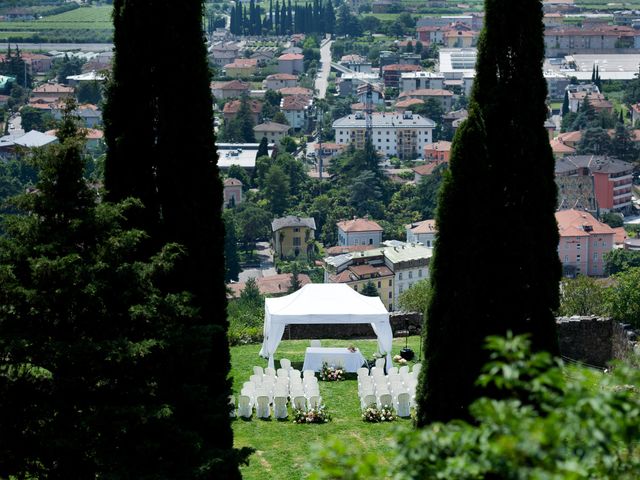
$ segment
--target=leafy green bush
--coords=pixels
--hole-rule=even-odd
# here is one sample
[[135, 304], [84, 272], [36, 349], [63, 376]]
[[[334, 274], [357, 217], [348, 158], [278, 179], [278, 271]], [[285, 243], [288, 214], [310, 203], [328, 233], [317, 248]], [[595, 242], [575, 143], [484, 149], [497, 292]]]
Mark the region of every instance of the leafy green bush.
[[500, 395], [500, 399], [481, 398], [471, 406], [474, 424], [458, 421], [445, 424], [434, 423], [421, 430], [400, 429], [395, 443], [384, 460], [374, 456], [362, 456], [357, 447], [347, 448], [342, 440], [335, 440], [315, 453], [313, 479], [348, 479], [391, 478], [399, 480], [420, 479], [445, 479], [449, 480], [497, 478], [502, 479], [635, 479], [640, 477], [640, 380], [640, 371], [620, 364], [609, 374], [598, 377], [591, 371], [579, 368], [567, 370], [559, 360], [555, 360], [547, 353], [531, 353], [529, 341], [525, 336], [490, 337], [487, 343], [493, 352], [489, 363], [478, 381], [478, 385]]

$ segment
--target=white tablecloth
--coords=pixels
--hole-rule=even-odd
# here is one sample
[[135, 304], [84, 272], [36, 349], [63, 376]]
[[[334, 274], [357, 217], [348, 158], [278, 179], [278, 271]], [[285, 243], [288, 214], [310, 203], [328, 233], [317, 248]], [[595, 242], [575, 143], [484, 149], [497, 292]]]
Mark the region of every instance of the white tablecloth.
[[306, 348], [303, 370], [307, 370], [320, 371], [324, 362], [331, 364], [335, 363], [343, 366], [346, 372], [355, 372], [367, 361], [358, 349], [352, 353], [346, 348], [312, 347]]

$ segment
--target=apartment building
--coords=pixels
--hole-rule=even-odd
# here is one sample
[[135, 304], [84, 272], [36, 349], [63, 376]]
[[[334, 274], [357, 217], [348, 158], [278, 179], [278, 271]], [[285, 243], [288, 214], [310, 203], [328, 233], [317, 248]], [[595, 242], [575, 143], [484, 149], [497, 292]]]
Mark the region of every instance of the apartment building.
[[[372, 113], [372, 141], [374, 146], [379, 153], [388, 157], [396, 156], [402, 159], [414, 159], [422, 156], [425, 145], [432, 143], [432, 135], [436, 123], [432, 120], [410, 112], [402, 113]], [[356, 149], [364, 149], [366, 124], [365, 115], [362, 111], [335, 120], [332, 126], [334, 130], [337, 144], [348, 144], [353, 143]]]

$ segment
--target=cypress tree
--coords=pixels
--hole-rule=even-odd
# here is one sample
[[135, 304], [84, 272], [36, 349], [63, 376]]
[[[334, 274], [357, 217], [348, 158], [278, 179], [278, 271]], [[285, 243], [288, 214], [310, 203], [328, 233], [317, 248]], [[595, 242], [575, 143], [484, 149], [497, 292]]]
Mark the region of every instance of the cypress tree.
[[[114, 39], [116, 51], [113, 82], [108, 92], [107, 144], [109, 148], [105, 169], [109, 174], [105, 182], [111, 198], [140, 197], [155, 224], [150, 234], [155, 243], [176, 243], [183, 249], [174, 271], [163, 279], [163, 290], [170, 294], [190, 299], [189, 316], [168, 331], [159, 367], [163, 373], [158, 380], [157, 392], [167, 405], [167, 415], [156, 422], [152, 438], [142, 439], [138, 478], [239, 478], [238, 463], [243, 455], [234, 450], [228, 411], [230, 357], [227, 339], [226, 296], [224, 285], [224, 227], [221, 219], [222, 189], [216, 166], [217, 158], [212, 130], [213, 118], [210, 79], [201, 22], [203, 7], [202, 1], [184, 2], [178, 10], [168, 1], [150, 0], [144, 5], [131, 0], [115, 0], [114, 5], [115, 34]], [[176, 68], [188, 75], [191, 87], [177, 96], [171, 72]], [[158, 39], [165, 43], [158, 49]]]
[[288, 33], [287, 26], [287, 12], [284, 0], [283, 1], [283, 3], [281, 7], [280, 20], [280, 35], [285, 35]]
[[[469, 116], [455, 135], [449, 169], [441, 190], [436, 218], [439, 232], [431, 273], [433, 293], [429, 303], [424, 342], [424, 368], [419, 381], [417, 425], [423, 426], [433, 421], [446, 421], [457, 418], [469, 419], [467, 407], [480, 393], [474, 382], [489, 357], [483, 347], [487, 335], [504, 335], [509, 329], [516, 334], [529, 333], [535, 349], [558, 353], [553, 311], [558, 307], [558, 287], [561, 271], [557, 250], [558, 234], [554, 213], [556, 205], [553, 158], [544, 124], [546, 117], [546, 85], [541, 69], [544, 56], [542, 9], [540, 0], [485, 0], [485, 24], [478, 46], [477, 72], [470, 101]], [[469, 206], [482, 201], [484, 215], [468, 216]]]
[[274, 27], [275, 33], [276, 35], [280, 35], [282, 34], [280, 18], [280, 11], [279, 4], [278, 0], [276, 0], [275, 7]]
[[562, 107], [561, 114], [564, 117], [569, 111], [569, 95], [567, 90], [565, 90]]
[[287, 33], [292, 33], [293, 31], [293, 17], [291, 0], [288, 0], [287, 4], [286, 25], [286, 29]]
[[333, 5], [332, 0], [328, 0], [325, 9], [324, 17], [325, 31], [327, 33], [333, 34], [335, 30], [335, 13]]
[[266, 137], [262, 137], [260, 141], [256, 156], [256, 159], [261, 157], [264, 156], [268, 156], [268, 141]]

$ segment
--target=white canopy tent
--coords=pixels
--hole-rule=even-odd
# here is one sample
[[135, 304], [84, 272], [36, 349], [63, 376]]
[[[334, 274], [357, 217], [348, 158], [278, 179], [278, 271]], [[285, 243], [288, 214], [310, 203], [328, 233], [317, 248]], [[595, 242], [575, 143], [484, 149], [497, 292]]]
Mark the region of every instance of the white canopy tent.
[[346, 284], [307, 284], [299, 290], [287, 296], [275, 298], [266, 298], [265, 303], [264, 338], [260, 356], [267, 358], [270, 367], [274, 368], [274, 354], [282, 338], [286, 324], [357, 324], [370, 323], [377, 337], [379, 352], [387, 355], [387, 365], [391, 365], [391, 355], [393, 335], [389, 320], [389, 314], [379, 297], [370, 297], [359, 294]]

